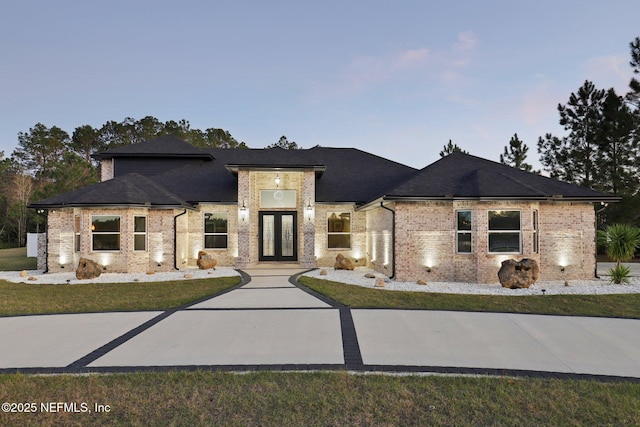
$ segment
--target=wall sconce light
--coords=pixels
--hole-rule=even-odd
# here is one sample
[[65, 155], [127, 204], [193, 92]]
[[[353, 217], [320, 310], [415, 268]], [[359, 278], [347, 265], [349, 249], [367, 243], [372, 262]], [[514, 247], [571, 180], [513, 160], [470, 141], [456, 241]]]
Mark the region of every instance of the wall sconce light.
[[425, 269], [427, 273], [430, 273], [432, 271], [431, 267], [428, 267], [428, 265]]
[[560, 270], [561, 272], [565, 272], [565, 267], [563, 266], [561, 266]]
[[310, 199], [306, 208], [307, 216], [309, 221], [311, 221], [312, 217], [313, 208], [310, 203]]
[[246, 209], [244, 198], [243, 201], [242, 205], [240, 209], [240, 213], [242, 221], [245, 221], [246, 214], [247, 208]]
[[279, 173], [278, 175], [277, 173], [275, 180], [276, 186], [279, 187], [280, 181]]

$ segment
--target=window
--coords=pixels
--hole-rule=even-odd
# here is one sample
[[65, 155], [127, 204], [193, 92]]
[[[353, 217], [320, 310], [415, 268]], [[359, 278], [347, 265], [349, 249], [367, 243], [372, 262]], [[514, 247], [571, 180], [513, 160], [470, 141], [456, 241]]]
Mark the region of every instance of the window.
[[92, 217], [92, 223], [91, 227], [92, 235], [92, 247], [93, 251], [116, 251], [120, 250], [120, 216], [106, 215], [97, 215]]
[[457, 240], [456, 244], [457, 249], [457, 253], [472, 253], [472, 243], [471, 220], [472, 214], [470, 210], [466, 210], [462, 211], [456, 211], [457, 221]]
[[538, 210], [533, 210], [533, 252], [538, 254], [539, 250], [539, 242], [538, 223], [539, 219], [538, 218]]
[[521, 253], [520, 211], [494, 210], [488, 212], [488, 248], [490, 253]]
[[351, 249], [351, 236], [350, 217], [350, 213], [344, 213], [334, 212], [329, 214], [327, 227], [328, 233], [328, 249]]
[[204, 247], [207, 249], [226, 249], [228, 244], [228, 224], [227, 213], [204, 213]]
[[134, 216], [134, 251], [147, 251], [147, 216]]
[[80, 216], [75, 216], [74, 227], [74, 250], [76, 253], [81, 251], [80, 236], [80, 232], [81, 220]]

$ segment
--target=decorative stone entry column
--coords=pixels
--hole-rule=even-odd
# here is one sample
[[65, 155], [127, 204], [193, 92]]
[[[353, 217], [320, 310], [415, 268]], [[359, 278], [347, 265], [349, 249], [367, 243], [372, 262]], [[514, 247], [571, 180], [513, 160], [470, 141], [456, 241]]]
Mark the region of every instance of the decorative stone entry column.
[[250, 179], [249, 171], [243, 170], [239, 170], [238, 175], [238, 255], [236, 259], [236, 268], [240, 269], [249, 267], [251, 265], [250, 246], [250, 232], [251, 210], [252, 207], [250, 203], [252, 199], [250, 196]]
[[317, 262], [315, 254], [315, 171], [305, 171], [303, 185], [303, 201], [305, 201], [303, 208], [303, 253], [300, 262], [302, 268], [313, 268], [317, 267]]

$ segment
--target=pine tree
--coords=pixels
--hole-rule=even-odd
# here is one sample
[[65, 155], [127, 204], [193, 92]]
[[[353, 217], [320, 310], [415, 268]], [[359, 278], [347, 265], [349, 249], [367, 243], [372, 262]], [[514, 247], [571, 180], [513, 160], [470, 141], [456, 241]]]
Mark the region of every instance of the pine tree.
[[526, 163], [526, 158], [529, 147], [519, 139], [516, 132], [511, 139], [508, 146], [505, 146], [504, 153], [500, 155], [500, 162], [507, 165], [527, 171], [532, 171], [532, 165]]

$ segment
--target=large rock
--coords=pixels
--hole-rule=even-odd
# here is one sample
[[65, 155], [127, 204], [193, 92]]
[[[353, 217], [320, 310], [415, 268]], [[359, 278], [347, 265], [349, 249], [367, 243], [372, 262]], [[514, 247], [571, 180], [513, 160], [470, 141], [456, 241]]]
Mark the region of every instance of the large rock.
[[354, 265], [351, 260], [350, 260], [342, 255], [343, 254], [338, 254], [336, 257], [336, 261], [334, 265], [334, 269], [339, 270], [352, 270], [354, 269]]
[[76, 270], [76, 278], [80, 280], [98, 278], [101, 274], [102, 270], [99, 264], [92, 260], [85, 258], [80, 258], [78, 266]]
[[197, 264], [199, 268], [205, 270], [210, 269], [214, 269], [217, 264], [217, 260], [215, 259], [205, 251], [199, 251], [198, 253], [198, 257]]
[[509, 259], [502, 262], [498, 275], [499, 280], [502, 286], [506, 288], [516, 289], [521, 288], [528, 288], [539, 279], [539, 268], [537, 262], [532, 259], [525, 258], [518, 262], [513, 259]]

